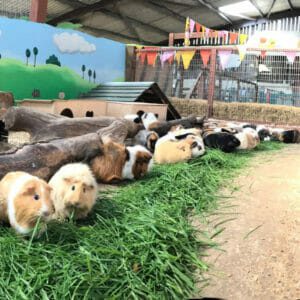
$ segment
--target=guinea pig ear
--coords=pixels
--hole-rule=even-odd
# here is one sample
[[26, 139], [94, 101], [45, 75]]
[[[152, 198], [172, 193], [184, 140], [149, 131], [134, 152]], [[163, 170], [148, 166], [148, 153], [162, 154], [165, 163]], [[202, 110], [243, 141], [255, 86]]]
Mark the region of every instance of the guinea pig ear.
[[136, 162], [137, 163], [148, 163], [152, 158], [152, 154], [147, 152], [139, 152], [141, 153], [137, 153]]
[[127, 161], [131, 160], [130, 159], [130, 153], [127, 148], [125, 148], [126, 160]]
[[159, 117], [158, 113], [156, 113], [154, 114], [156, 118], [160, 118]]
[[142, 116], [145, 112], [143, 110], [139, 110], [136, 114], [141, 118]]
[[139, 124], [141, 122], [141, 118], [139, 117], [138, 117], [134, 119], [133, 122]]
[[67, 177], [64, 177], [63, 179], [67, 184], [68, 182], [68, 184], [72, 182], [72, 179]]
[[22, 195], [33, 195], [35, 192], [36, 186], [33, 184], [29, 184], [31, 185], [26, 186], [26, 188], [23, 192]]

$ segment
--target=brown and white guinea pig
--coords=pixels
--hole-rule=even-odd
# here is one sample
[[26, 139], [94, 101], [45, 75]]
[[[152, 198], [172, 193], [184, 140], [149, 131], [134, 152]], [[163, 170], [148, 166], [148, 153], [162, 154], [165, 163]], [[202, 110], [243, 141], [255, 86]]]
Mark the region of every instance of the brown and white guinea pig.
[[295, 129], [291, 129], [289, 130], [274, 128], [276, 129], [272, 129], [271, 134], [271, 140], [278, 141], [285, 143], [300, 143], [300, 134], [299, 130]]
[[44, 230], [47, 221], [49, 221], [54, 211], [54, 207], [51, 198], [51, 187], [43, 180], [37, 177], [31, 175], [25, 172], [17, 171], [19, 172], [10, 172], [5, 175], [0, 182], [0, 220], [10, 224], [18, 233], [26, 235], [32, 232], [39, 218]]
[[116, 181], [120, 181], [124, 179], [137, 179], [143, 177], [152, 167], [152, 153], [144, 147], [140, 145], [125, 147], [125, 145], [111, 141], [107, 141], [103, 146], [101, 152], [89, 153], [86, 154], [87, 158], [86, 159], [89, 163], [92, 171], [98, 182], [109, 183]]
[[159, 138], [158, 134], [156, 132], [152, 131], [144, 130], [140, 130], [134, 138], [133, 141], [134, 145], [141, 145], [145, 147], [152, 153], [154, 152], [155, 146], [156, 143]]
[[61, 167], [52, 177], [49, 182], [52, 189], [51, 195], [55, 208], [55, 213], [53, 217], [55, 219], [63, 220], [73, 215], [75, 219], [80, 219], [85, 218], [92, 209], [96, 201], [98, 189], [97, 187], [97, 183], [90, 168], [85, 163], [71, 163]]
[[185, 137], [185, 138], [177, 140], [168, 140], [164, 139], [162, 142], [158, 142], [155, 149], [154, 156], [154, 161], [159, 164], [168, 163], [173, 163], [187, 161], [193, 158], [201, 156], [205, 153], [205, 149], [202, 137], [191, 134]]
[[244, 150], [248, 150], [253, 149], [260, 143], [260, 139], [258, 133], [253, 128], [247, 127], [248, 128], [244, 128], [243, 131], [236, 134], [235, 135], [236, 139], [237, 137], [240, 142], [240, 144], [237, 148], [237, 149]]

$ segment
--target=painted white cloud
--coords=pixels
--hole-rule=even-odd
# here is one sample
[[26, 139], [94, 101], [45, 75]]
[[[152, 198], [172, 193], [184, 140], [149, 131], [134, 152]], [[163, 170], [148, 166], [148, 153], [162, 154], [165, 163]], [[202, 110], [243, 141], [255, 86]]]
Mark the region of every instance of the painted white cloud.
[[53, 39], [55, 45], [56, 45], [60, 52], [65, 53], [90, 53], [96, 51], [96, 47], [94, 44], [90, 43], [84, 39], [85, 38], [76, 33], [72, 33], [64, 32], [60, 34], [54, 34]]
[[0, 36], [1, 38], [2, 33], [1, 29], [0, 32]]

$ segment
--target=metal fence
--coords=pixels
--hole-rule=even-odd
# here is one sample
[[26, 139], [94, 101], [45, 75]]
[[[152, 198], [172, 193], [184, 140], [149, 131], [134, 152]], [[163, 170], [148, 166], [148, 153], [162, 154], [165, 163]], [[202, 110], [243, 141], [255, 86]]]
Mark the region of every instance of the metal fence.
[[[137, 50], [135, 73], [135, 81], [156, 81], [164, 92], [169, 96], [173, 96], [181, 98], [193, 98], [208, 99], [230, 102], [248, 102], [265, 103], [295, 106], [300, 106], [300, 63], [299, 56], [296, 56], [293, 61], [287, 59], [287, 53], [295, 53], [294, 49], [274, 50], [248, 49], [243, 60], [240, 60], [238, 51], [236, 47], [199, 47], [175, 48], [166, 48], [150, 49], [151, 52], [156, 51], [158, 54], [154, 65], [149, 65], [147, 61], [147, 49], [143, 49]], [[175, 58], [170, 62], [161, 63], [160, 57], [164, 52], [169, 50], [180, 51], [196, 50], [195, 54], [188, 69], [184, 69], [182, 60], [178, 63]], [[223, 49], [230, 50], [231, 54], [226, 66], [222, 68], [218, 51]], [[200, 49], [208, 49], [212, 52], [208, 63], [205, 67], [200, 54]], [[143, 61], [141, 58], [141, 54], [146, 52], [146, 57]], [[213, 53], [216, 53], [214, 60]]]

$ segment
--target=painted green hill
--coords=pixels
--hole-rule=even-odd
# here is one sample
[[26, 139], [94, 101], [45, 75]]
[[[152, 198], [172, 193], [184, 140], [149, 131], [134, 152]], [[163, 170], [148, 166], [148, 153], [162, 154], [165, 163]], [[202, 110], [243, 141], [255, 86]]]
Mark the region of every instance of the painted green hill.
[[79, 75], [72, 70], [66, 67], [60, 67], [50, 64], [41, 65], [36, 67], [30, 66], [26, 66], [25, 63], [14, 59], [0, 59], [0, 90], [5, 91], [12, 92], [17, 100], [28, 98], [32, 98], [32, 93], [34, 89], [40, 90], [40, 99], [57, 99], [59, 92], [65, 92], [65, 99], [78, 98], [79, 93], [86, 92], [96, 85], [94, 84], [82, 79]]

